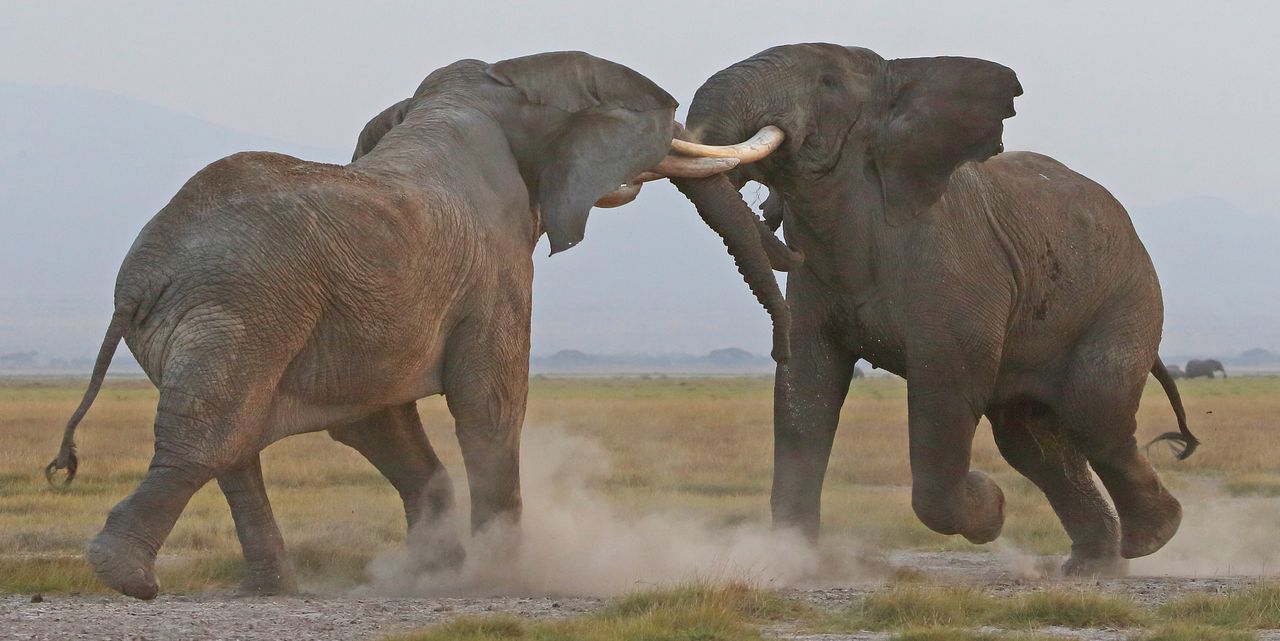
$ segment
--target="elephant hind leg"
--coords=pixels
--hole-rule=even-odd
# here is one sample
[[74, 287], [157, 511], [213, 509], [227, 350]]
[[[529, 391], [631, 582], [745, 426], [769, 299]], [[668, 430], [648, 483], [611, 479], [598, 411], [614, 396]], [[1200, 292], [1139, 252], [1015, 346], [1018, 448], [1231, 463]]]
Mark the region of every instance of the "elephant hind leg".
[[1072, 441], [1064, 435], [1052, 413], [1044, 405], [1031, 401], [1016, 401], [989, 410], [987, 414], [992, 424], [995, 441], [1002, 455], [1012, 467], [1035, 484], [1046, 496], [1072, 541], [1072, 553], [1062, 569], [1066, 575], [1125, 575], [1128, 565], [1120, 556], [1120, 527], [1116, 516], [1094, 483], [1084, 456]]
[[274, 517], [264, 485], [259, 454], [255, 454], [243, 464], [218, 475], [217, 481], [230, 507], [238, 536], [246, 562], [246, 574], [241, 583], [239, 593], [247, 595], [272, 595], [294, 592], [296, 586], [284, 555], [284, 542]]
[[1146, 367], [1139, 364], [1127, 368], [1114, 363], [1111, 355], [1120, 352], [1111, 346], [1087, 352], [1092, 357], [1079, 360], [1068, 376], [1062, 401], [1054, 410], [1065, 432], [1077, 443], [1110, 495], [1121, 522], [1121, 555], [1125, 558], [1136, 558], [1156, 552], [1176, 533], [1181, 521], [1181, 506], [1163, 485], [1153, 467], [1139, 449], [1135, 436], [1137, 407], [1146, 377]]
[[409, 537], [422, 569], [455, 568], [461, 565], [465, 552], [458, 538], [454, 521], [454, 490], [448, 474], [432, 447], [422, 426], [415, 403], [386, 408], [357, 422], [329, 430], [331, 437], [357, 450], [384, 475], [401, 496], [409, 529]]

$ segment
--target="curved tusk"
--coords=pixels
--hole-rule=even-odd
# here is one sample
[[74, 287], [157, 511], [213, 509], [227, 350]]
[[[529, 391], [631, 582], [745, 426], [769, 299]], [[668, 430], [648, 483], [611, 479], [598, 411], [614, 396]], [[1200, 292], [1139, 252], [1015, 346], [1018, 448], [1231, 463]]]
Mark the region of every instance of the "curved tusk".
[[740, 164], [740, 160], [732, 157], [722, 158], [694, 158], [668, 155], [650, 172], [645, 172], [642, 176], [649, 173], [653, 173], [661, 177], [692, 178], [703, 178], [726, 172]]
[[705, 158], [735, 158], [744, 164], [755, 162], [764, 158], [777, 149], [785, 139], [785, 134], [779, 127], [768, 125], [761, 129], [751, 138], [744, 142], [733, 145], [721, 146], [705, 145], [677, 139], [672, 139], [671, 148], [674, 152], [687, 156]]
[[637, 197], [641, 189], [642, 185], [639, 181], [625, 184], [614, 190], [604, 195], [595, 202], [594, 206], [600, 208], [612, 208], [621, 206], [631, 202]]

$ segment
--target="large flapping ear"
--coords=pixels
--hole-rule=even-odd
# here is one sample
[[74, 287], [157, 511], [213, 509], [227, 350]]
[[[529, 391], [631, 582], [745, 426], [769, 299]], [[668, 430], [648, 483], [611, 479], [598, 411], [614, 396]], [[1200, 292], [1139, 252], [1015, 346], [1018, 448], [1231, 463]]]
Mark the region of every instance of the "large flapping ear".
[[892, 59], [888, 64], [891, 108], [872, 153], [885, 188], [886, 214], [891, 221], [905, 219], [936, 202], [946, 188], [952, 173], [964, 162], [984, 160], [1002, 151], [1003, 120], [1015, 115], [1013, 99], [1023, 93], [1014, 71], [1001, 65], [984, 60], [954, 57]]
[[352, 157], [353, 162], [371, 151], [388, 131], [403, 121], [412, 98], [409, 98], [396, 103], [384, 110], [367, 123], [359, 135], [356, 147]]
[[491, 65], [485, 72], [498, 83], [515, 88], [528, 103], [550, 107], [571, 114], [567, 127], [555, 137], [548, 135], [548, 146], [540, 152], [536, 199], [553, 254], [575, 246], [584, 236], [587, 217], [594, 203], [602, 196], [658, 164], [670, 148], [676, 100], [646, 77], [624, 66], [579, 52], [555, 52], [508, 60]]

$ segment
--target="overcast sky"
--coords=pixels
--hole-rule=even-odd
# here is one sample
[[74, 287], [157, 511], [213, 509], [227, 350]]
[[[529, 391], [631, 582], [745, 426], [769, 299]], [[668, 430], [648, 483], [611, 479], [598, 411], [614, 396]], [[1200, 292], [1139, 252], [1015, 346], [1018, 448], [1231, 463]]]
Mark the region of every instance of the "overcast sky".
[[[1014, 118], [1006, 122], [1005, 148], [1037, 150], [1055, 157], [1109, 188], [1133, 211], [1206, 195], [1262, 216], [1280, 218], [1280, 37], [1280, 2], [917, 2], [759, 2], [551, 1], [542, 3], [325, 1], [290, 2], [0, 2], [0, 82], [99, 89], [295, 147], [337, 150], [331, 160], [347, 155], [362, 124], [384, 107], [408, 95], [428, 72], [461, 58], [500, 59], [550, 50], [579, 49], [625, 64], [647, 75], [687, 105], [699, 83], [716, 71], [774, 44], [820, 41], [869, 47], [887, 58], [938, 55], [976, 56], [1014, 68], [1025, 89]], [[735, 345], [767, 353], [767, 318], [753, 304], [719, 244], [668, 184], [654, 183], [630, 207], [593, 214], [584, 245], [548, 261], [540, 257], [534, 319], [534, 353], [573, 348], [601, 351], [699, 351]], [[1171, 308], [1167, 332], [1174, 350], [1237, 349], [1258, 344], [1280, 349], [1280, 323], [1255, 303], [1268, 297], [1250, 289], [1210, 321], [1253, 315], [1247, 324], [1203, 332], [1188, 317], [1195, 300]], [[120, 234], [100, 235], [110, 251], [78, 257], [77, 273], [92, 273], [91, 296], [55, 282], [47, 295], [86, 301], [83, 335], [67, 336], [69, 354], [91, 352], [109, 313], [110, 279], [133, 236], [154, 210], [151, 205], [119, 223]], [[30, 331], [66, 314], [37, 301], [14, 313], [9, 349], [21, 349]], [[31, 253], [54, 261], [65, 241], [43, 233], [22, 243], [48, 243]], [[3, 207], [4, 229], [22, 231], [31, 213]], [[0, 301], [31, 296], [0, 282]], [[156, 193], [172, 194], [180, 183], [168, 176]], [[53, 175], [50, 180], [74, 190], [77, 178]], [[57, 351], [57, 344], [32, 340], [29, 346]], [[58, 127], [37, 118], [21, 127]], [[1177, 293], [1180, 281], [1169, 279], [1165, 291]], [[50, 272], [53, 263], [26, 267]]]
[[1026, 89], [1006, 135], [1007, 148], [1043, 150], [1109, 185], [1128, 205], [1143, 206], [1197, 194], [1216, 194], [1250, 209], [1280, 210], [1280, 189], [1276, 189], [1277, 116], [1280, 111], [1280, 2], [910, 2], [758, 2], [553, 1], [543, 2], [250, 2], [6, 2], [0, 29], [0, 80], [100, 88], [247, 131], [310, 146], [349, 148], [354, 124], [408, 94], [429, 71], [460, 58], [499, 59], [548, 50], [581, 49], [631, 66], [657, 81], [686, 105], [699, 83], [713, 72], [768, 46], [804, 40], [867, 46], [886, 56], [963, 55], [987, 58], [1013, 67]]

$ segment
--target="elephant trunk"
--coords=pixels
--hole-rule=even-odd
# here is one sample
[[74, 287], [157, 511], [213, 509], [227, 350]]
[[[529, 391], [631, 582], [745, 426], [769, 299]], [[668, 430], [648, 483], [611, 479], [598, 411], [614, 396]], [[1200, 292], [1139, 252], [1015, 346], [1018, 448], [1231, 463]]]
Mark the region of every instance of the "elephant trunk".
[[739, 271], [757, 299], [770, 315], [773, 326], [773, 340], [772, 357], [778, 363], [785, 363], [790, 357], [790, 312], [773, 273], [769, 256], [761, 242], [757, 227], [758, 219], [729, 180], [721, 174], [705, 178], [672, 178], [671, 182], [691, 201], [706, 224], [720, 236], [732, 256]]

